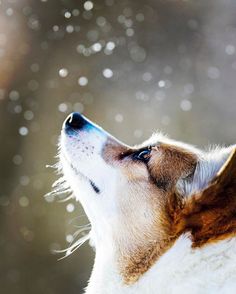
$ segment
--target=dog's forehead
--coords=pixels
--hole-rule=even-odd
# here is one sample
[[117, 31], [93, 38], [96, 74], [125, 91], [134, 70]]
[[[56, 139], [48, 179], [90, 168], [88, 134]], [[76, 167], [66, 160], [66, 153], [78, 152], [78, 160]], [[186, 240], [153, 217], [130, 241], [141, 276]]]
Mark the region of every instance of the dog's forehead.
[[152, 134], [152, 136], [148, 139], [144, 141], [144, 142], [140, 144], [135, 146], [137, 148], [142, 148], [150, 146], [159, 146], [163, 145], [171, 147], [175, 147], [179, 150], [184, 150], [193, 154], [200, 157], [204, 152], [194, 146], [187, 143], [183, 143], [183, 142], [172, 139], [171, 139], [166, 135], [160, 132], [155, 132], [157, 133]]
[[152, 134], [150, 138], [149, 138], [143, 142], [134, 146], [136, 148], [143, 148], [147, 146], [154, 146], [158, 145], [162, 142], [164, 142], [168, 139], [167, 136], [166, 136], [161, 133], [155, 133], [153, 134]]

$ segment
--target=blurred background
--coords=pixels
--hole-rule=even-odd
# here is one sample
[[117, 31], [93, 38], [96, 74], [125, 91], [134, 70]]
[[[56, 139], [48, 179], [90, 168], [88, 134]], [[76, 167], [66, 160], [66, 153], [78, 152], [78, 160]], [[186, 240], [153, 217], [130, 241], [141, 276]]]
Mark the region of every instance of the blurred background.
[[63, 120], [72, 111], [82, 112], [120, 139], [130, 144], [138, 143], [150, 136], [155, 129], [161, 130], [176, 139], [183, 140], [201, 147], [212, 143], [225, 144], [235, 143], [236, 77], [236, 2], [232, 0], [90, 0], [0, 0], [0, 140], [1, 144], [0, 161], [0, 282], [2, 294], [48, 294], [81, 293], [91, 272], [94, 252], [87, 244], [65, 259], [58, 261], [61, 255], [55, 254], [55, 250], [64, 249], [76, 238], [74, 234], [80, 226], [88, 223], [80, 204], [72, 201], [62, 202], [56, 197], [44, 197], [57, 177], [53, 170], [45, 166], [56, 162], [57, 142]]

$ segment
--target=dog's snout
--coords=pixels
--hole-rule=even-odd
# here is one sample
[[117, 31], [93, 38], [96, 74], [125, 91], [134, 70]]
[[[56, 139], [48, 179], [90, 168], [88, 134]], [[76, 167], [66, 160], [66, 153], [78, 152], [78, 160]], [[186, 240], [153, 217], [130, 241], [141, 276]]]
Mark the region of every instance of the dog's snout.
[[94, 136], [92, 137], [94, 138], [90, 137], [93, 142], [90, 143], [93, 144], [95, 140], [99, 140], [102, 145], [102, 142], [106, 141], [109, 134], [105, 132], [105, 131], [85, 117], [79, 113], [77, 112], [73, 112], [66, 118], [63, 124], [62, 130], [62, 134], [69, 135], [69, 137], [73, 137], [80, 136], [82, 133], [85, 137], [86, 135], [88, 140], [89, 136]]
[[76, 129], [80, 129], [84, 127], [85, 126], [87, 122], [83, 117], [83, 116], [76, 112], [72, 113], [68, 116], [68, 117], [65, 122], [65, 126], [71, 128]]

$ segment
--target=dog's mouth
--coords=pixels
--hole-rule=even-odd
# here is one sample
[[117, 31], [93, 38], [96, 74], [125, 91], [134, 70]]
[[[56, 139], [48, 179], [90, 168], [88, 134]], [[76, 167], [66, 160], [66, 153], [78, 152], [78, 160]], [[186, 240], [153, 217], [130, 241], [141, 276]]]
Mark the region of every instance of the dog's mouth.
[[91, 186], [96, 194], [100, 194], [100, 189], [98, 187], [93, 181], [89, 180]]

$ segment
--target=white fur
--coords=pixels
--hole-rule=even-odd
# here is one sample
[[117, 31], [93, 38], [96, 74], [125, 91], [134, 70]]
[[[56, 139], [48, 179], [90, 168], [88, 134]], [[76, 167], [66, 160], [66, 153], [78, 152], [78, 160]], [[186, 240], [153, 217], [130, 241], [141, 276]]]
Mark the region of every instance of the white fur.
[[[96, 235], [103, 236], [104, 232], [110, 230], [110, 224], [106, 221], [114, 212], [115, 208], [115, 202], [111, 200], [114, 193], [117, 176], [117, 172], [102, 159], [100, 155], [102, 148], [106, 142], [107, 136], [106, 134], [101, 132], [100, 129], [94, 128], [94, 132], [80, 132], [79, 140], [77, 135], [70, 137], [63, 132], [61, 138], [61, 145], [60, 160], [63, 170], [64, 175], [71, 188], [74, 192], [74, 196], [82, 205], [93, 226], [94, 231], [96, 231]], [[90, 181], [91, 180], [96, 183], [101, 191], [101, 195], [96, 195], [91, 186]], [[83, 141], [83, 145], [79, 143], [77, 140]], [[107, 178], [108, 174], [110, 178], [108, 182]], [[93, 154], [91, 151], [92, 148]]]
[[236, 285], [236, 272], [235, 268], [236, 260], [236, 238], [227, 240], [211, 245], [206, 246], [200, 249], [192, 249], [190, 239], [186, 236], [181, 236], [176, 242], [174, 246], [163, 255], [150, 270], [143, 275], [136, 283], [130, 286], [125, 285], [122, 280], [116, 267], [116, 262], [115, 255], [106, 243], [97, 249], [94, 268], [86, 294], [154, 294], [158, 293], [163, 294], [231, 294], [235, 293]]

